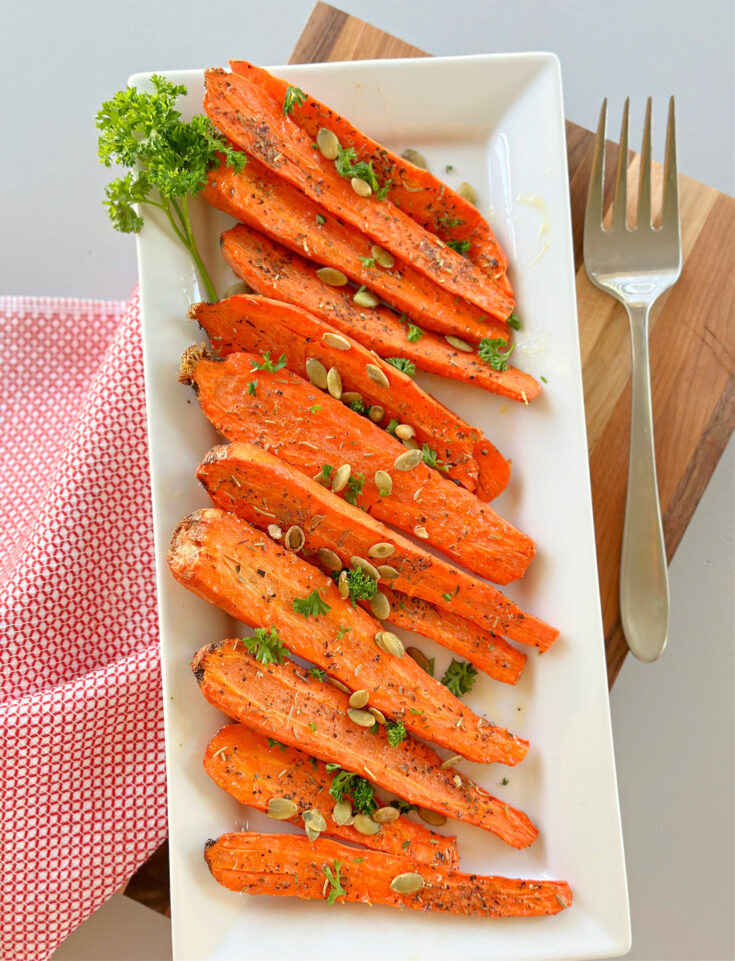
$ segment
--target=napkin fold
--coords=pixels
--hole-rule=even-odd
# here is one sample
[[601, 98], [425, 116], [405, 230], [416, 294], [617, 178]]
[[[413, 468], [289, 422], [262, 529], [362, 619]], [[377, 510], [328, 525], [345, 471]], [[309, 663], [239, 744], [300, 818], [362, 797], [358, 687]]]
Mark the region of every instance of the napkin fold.
[[138, 291], [128, 303], [0, 297], [0, 452], [0, 808], [3, 841], [0, 845], [0, 957], [5, 961], [45, 961], [65, 936], [114, 893], [165, 838], [167, 829], [164, 750], [154, 564]]

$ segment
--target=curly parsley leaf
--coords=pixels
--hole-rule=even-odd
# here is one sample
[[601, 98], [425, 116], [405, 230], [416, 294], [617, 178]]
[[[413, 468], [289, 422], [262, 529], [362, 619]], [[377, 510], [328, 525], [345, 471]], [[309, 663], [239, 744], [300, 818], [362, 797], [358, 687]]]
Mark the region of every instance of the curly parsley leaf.
[[308, 671], [309, 675], [314, 678], [321, 681], [325, 678], [326, 672], [322, 670], [317, 667], [310, 667]]
[[507, 347], [507, 342], [501, 338], [482, 338], [478, 346], [478, 355], [484, 361], [494, 370], [502, 372], [508, 369], [508, 358], [515, 348], [512, 345], [506, 352], [502, 348]]
[[242, 642], [248, 651], [260, 662], [265, 665], [272, 664], [281, 665], [285, 659], [290, 657], [288, 650], [283, 645], [276, 628], [269, 628], [260, 627], [255, 629], [254, 636], [242, 638]]
[[407, 330], [407, 339], [411, 342], [417, 342], [422, 337], [424, 332], [419, 326], [409, 323]]
[[359, 813], [371, 814], [378, 806], [374, 798], [374, 788], [370, 782], [356, 774], [348, 771], [340, 770], [335, 774], [330, 787], [330, 795], [338, 801], [346, 800], [349, 795], [355, 808]]
[[326, 614], [331, 608], [321, 597], [317, 589], [305, 598], [294, 598], [292, 604], [293, 610], [306, 618], [310, 616], [316, 617]]
[[459, 661], [454, 658], [442, 678], [441, 683], [445, 685], [455, 696], [460, 697], [471, 690], [478, 672], [476, 668], [468, 662]]
[[287, 363], [287, 359], [285, 354], [281, 354], [277, 362], [273, 362], [270, 358], [270, 351], [265, 351], [262, 355], [263, 363], [253, 362], [252, 372], [258, 370], [274, 373], [285, 367]]
[[295, 106], [300, 106], [306, 101], [307, 96], [300, 88], [293, 86], [287, 86], [282, 109], [284, 115], [290, 114]]
[[394, 747], [401, 743], [408, 736], [404, 725], [402, 721], [394, 722], [389, 720], [386, 723], [387, 738], [390, 746]]
[[446, 245], [462, 255], [464, 255], [469, 252], [471, 245], [470, 241], [466, 240], [447, 240]]
[[416, 372], [415, 364], [409, 359], [401, 357], [392, 357], [390, 358], [386, 358], [386, 361], [397, 369], [404, 372], [410, 377], [414, 377]]
[[347, 405], [350, 409], [362, 415], [366, 414], [365, 413], [365, 407], [364, 402], [359, 398], [350, 401]]
[[511, 328], [516, 331], [520, 330], [521, 326], [521, 322], [519, 318], [513, 313], [507, 318], [506, 324]]
[[344, 495], [344, 500], [353, 506], [357, 506], [357, 498], [362, 492], [365, 482], [365, 478], [363, 474], [350, 475]]

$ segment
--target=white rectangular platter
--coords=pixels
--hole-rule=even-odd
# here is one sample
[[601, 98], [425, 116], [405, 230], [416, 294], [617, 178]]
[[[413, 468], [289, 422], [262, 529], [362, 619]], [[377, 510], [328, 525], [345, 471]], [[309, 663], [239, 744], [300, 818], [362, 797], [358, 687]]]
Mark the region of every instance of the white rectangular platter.
[[[188, 663], [200, 645], [238, 633], [236, 624], [174, 582], [165, 563], [169, 540], [178, 520], [207, 501], [193, 474], [198, 463], [217, 437], [198, 409], [194, 393], [175, 382], [180, 354], [202, 334], [186, 319], [186, 308], [200, 297], [191, 261], [150, 207], [138, 241], [163, 671], [169, 798], [173, 943], [175, 959], [314, 961], [351, 954], [395, 961], [609, 958], [626, 953], [630, 945], [629, 914], [608, 701], [590, 493], [577, 323], [560, 68], [553, 54], [522, 54], [279, 67], [272, 70], [341, 112], [376, 139], [399, 151], [409, 146], [423, 151], [433, 171], [453, 186], [470, 181], [509, 256], [521, 328], [513, 361], [547, 383], [543, 394], [528, 407], [468, 387], [422, 374], [419, 382], [468, 421], [477, 425], [514, 462], [510, 485], [493, 506], [538, 542], [538, 553], [527, 576], [507, 592], [529, 610], [561, 629], [559, 641], [541, 658], [531, 648], [525, 676], [514, 689], [481, 676], [467, 700], [472, 708], [530, 740], [529, 757], [515, 769], [465, 763], [462, 769], [494, 794], [526, 811], [541, 830], [532, 847], [520, 853], [477, 828], [449, 822], [444, 830], [458, 834], [463, 871], [568, 880], [574, 892], [574, 906], [557, 917], [498, 921], [234, 894], [214, 883], [202, 858], [205, 840], [236, 829], [280, 830], [282, 826], [236, 803], [210, 781], [201, 767], [204, 747], [225, 719], [201, 697]], [[194, 215], [199, 244], [220, 293], [235, 279], [219, 258], [218, 235], [231, 222], [197, 199]], [[203, 73], [197, 70], [166, 74], [189, 90], [181, 102], [185, 119], [202, 109]], [[450, 653], [415, 636], [411, 641], [436, 659], [440, 677]], [[137, 75], [130, 82], [145, 89], [150, 75]]]

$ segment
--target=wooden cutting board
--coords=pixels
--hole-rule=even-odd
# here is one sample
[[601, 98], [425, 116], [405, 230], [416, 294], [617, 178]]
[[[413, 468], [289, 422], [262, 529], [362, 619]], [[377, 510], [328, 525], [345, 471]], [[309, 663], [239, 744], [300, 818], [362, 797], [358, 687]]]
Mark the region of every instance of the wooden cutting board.
[[[735, 200], [686, 176], [679, 177], [684, 265], [680, 282], [659, 301], [653, 317], [650, 339], [652, 390], [660, 498], [668, 557], [670, 561], [735, 426], [734, 319], [735, 313], [735, 268], [732, 253], [735, 230]], [[627, 474], [630, 403], [630, 349], [627, 317], [621, 305], [591, 285], [582, 264], [582, 227], [595, 135], [591, 132], [567, 121], [566, 128], [586, 417], [600, 584], [609, 681], [612, 686], [627, 653], [619, 617], [618, 584]], [[327, 4], [318, 1], [288, 62], [301, 63], [428, 56], [425, 52]], [[163, 845], [128, 883], [125, 894], [163, 913], [169, 914], [167, 845]], [[607, 205], [612, 195], [616, 146], [607, 144]], [[629, 175], [635, 180], [638, 166], [637, 154], [629, 153]]]

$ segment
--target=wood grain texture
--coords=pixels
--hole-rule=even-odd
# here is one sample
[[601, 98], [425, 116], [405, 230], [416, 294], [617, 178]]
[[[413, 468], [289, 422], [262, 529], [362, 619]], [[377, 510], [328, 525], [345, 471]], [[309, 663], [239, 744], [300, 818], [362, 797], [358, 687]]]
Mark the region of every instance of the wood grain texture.
[[[734, 360], [735, 272], [731, 250], [735, 233], [735, 200], [689, 178], [679, 178], [684, 267], [680, 281], [658, 304], [652, 321], [651, 344], [652, 386], [660, 495], [668, 557], [672, 557], [735, 426], [735, 389]], [[618, 582], [627, 472], [630, 401], [630, 352], [627, 317], [622, 307], [588, 282], [582, 262], [582, 228], [595, 134], [567, 120], [566, 131], [588, 441], [609, 684], [613, 684], [627, 653], [618, 610]], [[423, 51], [320, 1], [315, 7], [288, 62], [298, 63], [428, 56]], [[124, 893], [162, 913], [169, 914], [167, 844], [163, 845], [136, 873]], [[606, 206], [611, 201], [617, 146], [606, 144]], [[639, 157], [629, 152], [630, 197], [634, 199]], [[654, 171], [660, 195], [660, 165]]]

